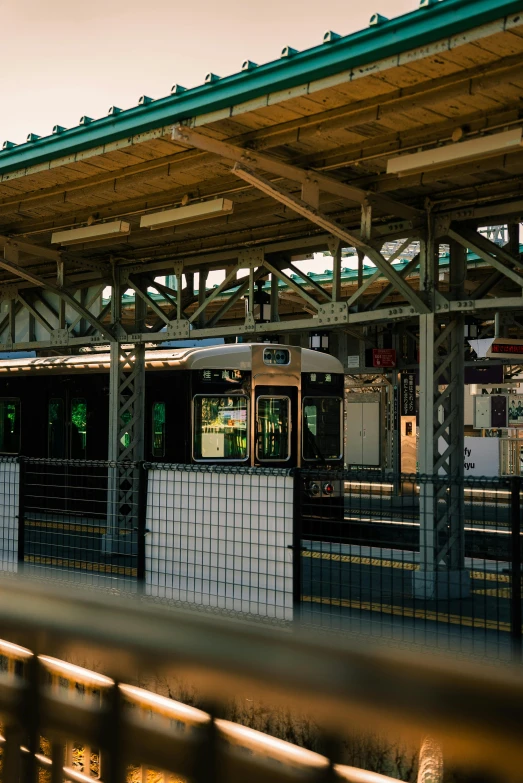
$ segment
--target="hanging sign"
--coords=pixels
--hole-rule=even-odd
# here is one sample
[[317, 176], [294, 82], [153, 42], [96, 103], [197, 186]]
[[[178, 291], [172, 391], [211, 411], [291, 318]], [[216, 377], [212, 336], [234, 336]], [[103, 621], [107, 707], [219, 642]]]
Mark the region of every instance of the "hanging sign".
[[486, 354], [487, 357], [492, 357], [507, 358], [518, 361], [523, 361], [523, 340], [519, 339], [501, 338], [495, 338]]
[[416, 416], [416, 373], [401, 373], [401, 416]]
[[396, 349], [372, 349], [373, 368], [374, 367], [392, 368], [396, 366]]

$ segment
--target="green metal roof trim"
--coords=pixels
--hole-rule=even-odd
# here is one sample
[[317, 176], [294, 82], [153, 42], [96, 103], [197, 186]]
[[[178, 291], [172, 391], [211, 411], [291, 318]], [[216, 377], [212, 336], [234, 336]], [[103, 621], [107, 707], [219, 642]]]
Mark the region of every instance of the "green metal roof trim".
[[139, 106], [124, 111], [112, 110], [107, 117], [96, 120], [82, 118], [83, 124], [67, 130], [55, 125], [54, 134], [0, 150], [0, 175], [162, 127], [169, 124], [251, 100], [271, 92], [287, 89], [392, 56], [411, 49], [415, 49], [519, 12], [523, 12], [523, 0], [443, 0], [434, 3], [425, 1], [425, 5], [414, 11], [391, 20], [380, 19], [373, 26], [344, 37], [326, 36], [323, 44], [301, 52], [285, 47], [281, 59], [256, 67], [248, 60], [242, 72], [220, 79], [209, 79], [206, 84], [156, 100], [144, 99]]

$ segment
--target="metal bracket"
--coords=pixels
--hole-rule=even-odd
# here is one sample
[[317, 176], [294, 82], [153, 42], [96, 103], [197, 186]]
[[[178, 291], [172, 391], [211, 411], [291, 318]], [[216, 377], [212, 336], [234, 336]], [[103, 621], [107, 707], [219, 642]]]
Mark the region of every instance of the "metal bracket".
[[331, 326], [340, 325], [348, 323], [349, 317], [348, 307], [346, 302], [334, 302], [332, 303], [327, 303], [318, 309], [318, 314], [313, 319], [313, 324], [320, 324], [324, 325], [328, 324]]
[[172, 269], [175, 276], [182, 275], [184, 271], [184, 266], [183, 262], [175, 262], [173, 265]]
[[466, 311], [470, 311], [474, 310], [476, 306], [476, 302], [473, 300], [459, 300], [461, 301], [456, 301], [452, 303], [452, 310], [461, 311], [461, 312]]
[[440, 312], [450, 312], [450, 304], [448, 300], [441, 294], [437, 291], [434, 292], [435, 298], [435, 311]]
[[253, 248], [242, 251], [238, 254], [238, 268], [253, 269], [263, 266], [265, 258], [264, 249]]
[[0, 287], [0, 301], [10, 300], [12, 299], [16, 299], [18, 292], [18, 287], [15, 285], [8, 285]]
[[129, 342], [129, 337], [127, 333], [120, 323], [111, 324], [111, 330], [115, 337], [118, 342]]
[[434, 227], [435, 237], [442, 237], [446, 236], [450, 227], [451, 221], [450, 216], [437, 216], [434, 221]]
[[59, 346], [68, 345], [70, 336], [68, 329], [54, 329], [50, 334], [50, 346]]
[[189, 339], [191, 330], [189, 321], [185, 320], [175, 320], [166, 326], [165, 334], [167, 339]]
[[385, 236], [388, 234], [394, 234], [404, 231], [408, 233], [409, 231], [413, 230], [414, 225], [413, 221], [409, 220], [403, 220], [389, 223], [385, 225], [381, 226], [374, 231], [375, 236]]
[[244, 327], [246, 331], [250, 332], [254, 332], [256, 328], [256, 324], [252, 313], [247, 313], [245, 318]]

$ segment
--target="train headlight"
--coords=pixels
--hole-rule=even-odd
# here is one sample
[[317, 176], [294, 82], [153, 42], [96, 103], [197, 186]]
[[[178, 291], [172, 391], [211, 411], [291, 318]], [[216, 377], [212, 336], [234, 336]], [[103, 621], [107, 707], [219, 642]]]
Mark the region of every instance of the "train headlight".
[[323, 493], [327, 495], [332, 495], [334, 492], [334, 487], [332, 483], [330, 482], [326, 482], [323, 486]]
[[319, 484], [315, 482], [314, 482], [309, 485], [309, 491], [311, 496], [316, 497], [320, 494], [321, 490]]

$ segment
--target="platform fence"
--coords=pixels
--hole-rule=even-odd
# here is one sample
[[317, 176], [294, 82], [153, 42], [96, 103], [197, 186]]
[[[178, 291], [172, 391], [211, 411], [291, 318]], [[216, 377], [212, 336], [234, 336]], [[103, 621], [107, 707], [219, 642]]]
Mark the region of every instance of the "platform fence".
[[[140, 594], [141, 598], [290, 626], [299, 623], [321, 628], [324, 632], [360, 634], [383, 644], [411, 644], [489, 659], [521, 661], [522, 633], [521, 604], [521, 478], [453, 479], [350, 471], [286, 470], [129, 462], [128, 485], [120, 488], [128, 499], [127, 505], [114, 497], [111, 481], [115, 463], [3, 458], [0, 463], [2, 571], [19, 571], [46, 580], [76, 581], [90, 587]], [[439, 494], [441, 504], [448, 493], [455, 501], [444, 524], [437, 531], [425, 500]], [[432, 540], [440, 549], [450, 531], [463, 531], [453, 542], [452, 563], [430, 559]]]
[[[521, 660], [522, 627], [521, 612], [521, 477], [487, 479], [408, 475], [393, 476], [379, 472], [331, 471], [301, 471], [295, 477], [300, 484], [295, 517], [295, 544], [299, 548], [300, 622], [332, 630], [366, 634], [377, 639], [412, 643], [495, 659]], [[447, 513], [439, 527], [435, 523], [446, 509]], [[333, 489], [329, 497], [323, 489]]]

